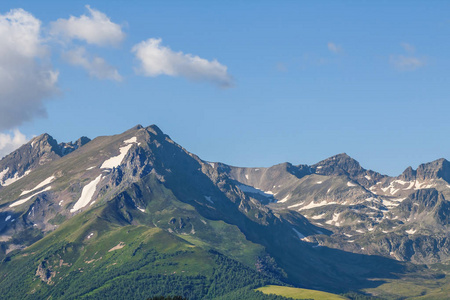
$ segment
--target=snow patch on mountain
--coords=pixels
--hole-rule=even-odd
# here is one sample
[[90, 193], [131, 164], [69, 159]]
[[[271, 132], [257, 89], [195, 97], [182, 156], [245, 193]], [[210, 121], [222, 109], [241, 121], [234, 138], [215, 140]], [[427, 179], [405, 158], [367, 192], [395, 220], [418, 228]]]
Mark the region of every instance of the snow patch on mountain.
[[120, 153], [119, 155], [112, 157], [108, 159], [102, 164], [100, 168], [110, 169], [118, 167], [122, 162], [124, 158], [133, 145], [135, 143], [136, 143], [137, 138], [135, 137], [131, 137], [133, 138], [128, 139], [123, 142], [125, 146], [119, 148]]
[[417, 231], [415, 229], [412, 229], [404, 231], [406, 232], [406, 233], [411, 235], [415, 233]]
[[7, 186], [14, 183], [15, 182], [23, 178], [28, 175], [31, 171], [32, 170], [27, 170], [22, 176], [18, 176], [18, 173], [15, 173], [14, 177], [3, 180], [2, 186]]
[[322, 214], [315, 216], [310, 217], [313, 219], [322, 219], [326, 214], [327, 213], [322, 213]]
[[340, 213], [336, 213], [332, 215], [334, 216], [333, 217], [332, 219], [325, 222], [327, 224], [331, 225], [340, 226], [340, 222], [338, 222], [340, 215]]
[[305, 206], [299, 209], [300, 210], [304, 210], [313, 208], [323, 206], [335, 204], [337, 204], [337, 202], [328, 202], [325, 200], [318, 203], [316, 203], [312, 202]]
[[125, 144], [137, 143], [137, 137], [133, 137], [129, 139], [128, 139], [123, 142]]
[[7, 167], [7, 168], [0, 172], [0, 181], [3, 181], [3, 179], [6, 174], [9, 170], [9, 167]]
[[85, 186], [83, 189], [80, 197], [73, 207], [70, 211], [72, 213], [86, 206], [92, 199], [97, 187], [97, 185], [100, 181], [103, 175], [99, 175], [99, 176]]
[[26, 202], [35, 196], [51, 189], [51, 186], [48, 186], [48, 187], [38, 192], [37, 192], [26, 198], [15, 202], [8, 207], [13, 207], [18, 206]]
[[210, 196], [204, 196], [205, 199], [209, 202], [213, 204], [214, 204], [214, 203], [211, 198]]
[[282, 199], [283, 200], [278, 201], [279, 203], [283, 203], [287, 201], [287, 199], [288, 201], [291, 196], [289, 193], [287, 196]]
[[237, 186], [241, 191], [245, 193], [249, 193], [258, 194], [268, 198], [272, 198], [273, 196], [273, 192], [269, 191], [264, 191], [251, 186], [240, 184], [242, 185], [237, 185]]
[[294, 228], [291, 229], [297, 234], [297, 235], [299, 239], [303, 239], [306, 237], [304, 235]]
[[[381, 191], [386, 195], [391, 196], [395, 195], [401, 191], [406, 191], [414, 189], [414, 190], [418, 190], [432, 188], [436, 187], [437, 184], [434, 179], [423, 182], [418, 181], [420, 180], [406, 181], [397, 179], [390, 182], [388, 186], [381, 187]], [[378, 185], [382, 183], [379, 182], [375, 185], [368, 188], [372, 193], [377, 194], [376, 189], [377, 191]]]
[[298, 203], [290, 206], [287, 207], [289, 208], [293, 208], [301, 206], [303, 203], [302, 201], [302, 203]]
[[40, 183], [32, 189], [30, 190], [25, 190], [19, 195], [22, 196], [29, 193], [41, 188], [51, 183], [55, 178], [54, 176], [51, 176], [49, 177]]
[[101, 168], [114, 168], [119, 166], [127, 153], [132, 146], [132, 144], [128, 144], [127, 146], [122, 147], [119, 149], [120, 153], [119, 155], [112, 157], [108, 159], [102, 164]]

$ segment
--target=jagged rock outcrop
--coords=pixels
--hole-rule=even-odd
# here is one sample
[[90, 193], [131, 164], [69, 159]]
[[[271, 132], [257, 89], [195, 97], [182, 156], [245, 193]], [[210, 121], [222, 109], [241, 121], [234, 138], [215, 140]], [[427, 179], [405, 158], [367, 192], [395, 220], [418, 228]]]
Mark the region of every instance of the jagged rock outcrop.
[[29, 174], [33, 170], [40, 166], [56, 160], [70, 153], [89, 142], [91, 140], [86, 137], [82, 137], [75, 142], [63, 143], [58, 144], [58, 142], [51, 136], [45, 133], [34, 138], [19, 148], [3, 158], [0, 162], [0, 186], [7, 186], [15, 182], [21, 178]]
[[410, 181], [416, 180], [423, 181], [437, 179], [442, 179], [450, 183], [450, 162], [443, 158], [427, 163], [422, 164], [415, 170], [411, 167], [409, 167], [398, 177], [403, 180]]
[[37, 269], [36, 272], [36, 276], [38, 277], [44, 282], [50, 285], [51, 283], [52, 285], [52, 279], [56, 274], [56, 272], [51, 270], [49, 266], [48, 265], [47, 261], [44, 260], [39, 264]]

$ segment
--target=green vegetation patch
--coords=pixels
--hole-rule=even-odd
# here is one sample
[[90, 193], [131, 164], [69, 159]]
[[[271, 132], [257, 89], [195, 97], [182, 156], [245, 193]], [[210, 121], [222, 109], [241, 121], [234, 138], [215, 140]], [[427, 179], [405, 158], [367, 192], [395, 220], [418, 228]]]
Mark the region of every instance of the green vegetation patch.
[[295, 288], [283, 286], [271, 285], [266, 286], [255, 289], [265, 294], [272, 294], [295, 299], [299, 299], [330, 300], [337, 300], [348, 299], [341, 296], [335, 294], [314, 290], [305, 289], [299, 288]]

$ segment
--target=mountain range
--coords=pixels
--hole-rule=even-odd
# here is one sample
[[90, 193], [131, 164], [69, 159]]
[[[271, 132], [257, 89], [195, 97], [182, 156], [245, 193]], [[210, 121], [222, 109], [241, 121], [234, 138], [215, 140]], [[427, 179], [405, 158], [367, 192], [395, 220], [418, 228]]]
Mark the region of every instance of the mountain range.
[[415, 171], [410, 167], [397, 177], [387, 176], [364, 168], [355, 160], [344, 153], [326, 159], [313, 165], [296, 165], [284, 163], [267, 168], [241, 168], [218, 162], [205, 161], [176, 143], [155, 125], [144, 127], [139, 125], [121, 134], [90, 139], [85, 137], [69, 143], [59, 143], [48, 134], [42, 134], [0, 160], [0, 292], [4, 299], [142, 299], [159, 295], [178, 295], [191, 299], [286, 299], [282, 297], [264, 295], [254, 289], [268, 285], [300, 287], [342, 294], [346, 299], [444, 299], [450, 289], [450, 201], [450, 162], [442, 159], [420, 165]]

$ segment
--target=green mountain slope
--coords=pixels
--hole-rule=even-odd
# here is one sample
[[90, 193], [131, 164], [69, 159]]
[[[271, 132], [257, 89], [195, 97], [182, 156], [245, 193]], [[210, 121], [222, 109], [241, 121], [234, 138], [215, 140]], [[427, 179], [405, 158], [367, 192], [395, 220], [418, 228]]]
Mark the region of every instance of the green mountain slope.
[[[141, 299], [154, 295], [180, 295], [193, 299], [210, 299], [247, 286], [253, 287], [270, 282], [280, 282], [272, 277], [261, 274], [254, 269], [207, 248], [212, 248], [203, 238], [201, 248], [161, 228], [151, 225], [129, 225], [123, 215], [128, 205], [121, 195], [106, 204], [78, 215], [65, 223], [59, 228], [25, 250], [11, 253], [4, 259], [0, 273], [0, 293], [7, 299], [40, 299], [49, 297], [57, 299]], [[189, 209], [182, 203], [177, 203], [180, 207], [168, 204], [176, 201], [165, 198], [159, 198], [155, 194], [148, 209], [159, 206], [162, 212], [172, 215], [184, 215]], [[225, 232], [232, 232], [235, 239], [242, 243], [241, 247], [250, 257], [257, 254], [261, 249], [238, 236], [240, 230], [229, 228], [231, 225], [221, 225]], [[148, 217], [139, 211], [136, 218], [136, 223], [145, 223]], [[167, 216], [163, 213], [156, 216], [155, 223], [164, 220]], [[115, 210], [118, 205], [124, 205], [122, 210]], [[163, 222], [168, 226], [174, 225], [170, 222]], [[191, 214], [192, 220], [196, 216]]]

